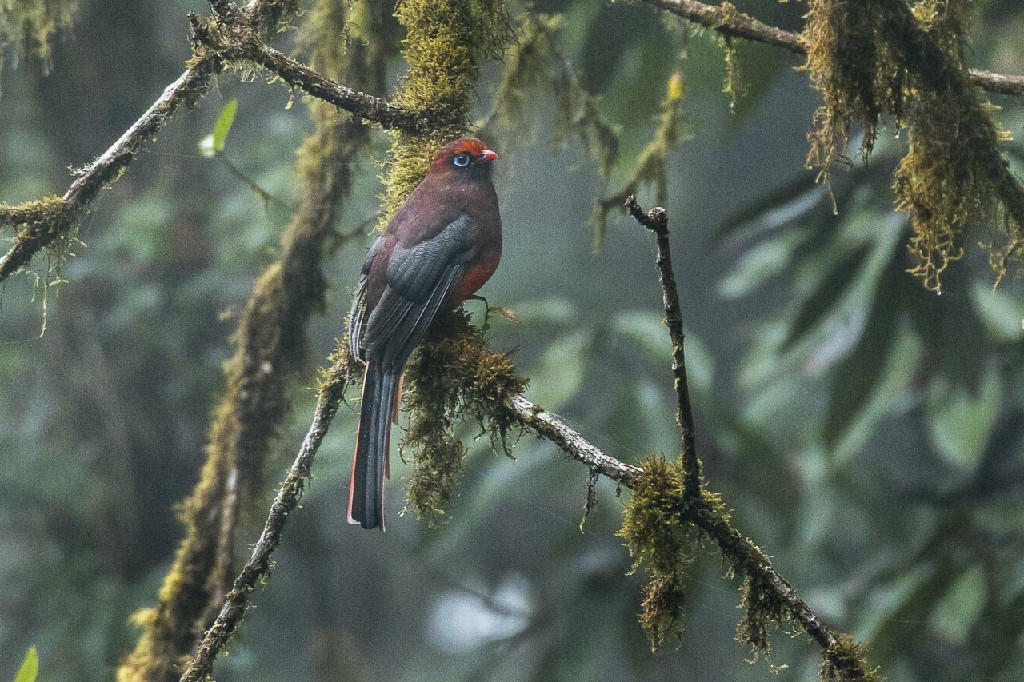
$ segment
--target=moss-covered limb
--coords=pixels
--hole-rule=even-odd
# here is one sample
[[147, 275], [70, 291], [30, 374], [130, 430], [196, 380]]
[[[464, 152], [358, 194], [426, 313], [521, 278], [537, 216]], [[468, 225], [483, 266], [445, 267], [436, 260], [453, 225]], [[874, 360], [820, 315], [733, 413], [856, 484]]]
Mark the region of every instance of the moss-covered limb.
[[248, 607], [251, 594], [269, 575], [271, 568], [270, 558], [280, 542], [281, 534], [289, 516], [297, 507], [306, 481], [309, 477], [315, 456], [344, 395], [349, 363], [341, 348], [335, 356], [333, 366], [324, 374], [312, 423], [285, 480], [278, 490], [261, 534], [249, 559], [234, 582], [213, 624], [206, 632], [180, 678], [181, 682], [198, 682], [210, 675], [215, 658], [228, 642], [236, 630]]
[[0, 227], [13, 227], [18, 231], [13, 240], [14, 244], [7, 253], [0, 257], [0, 282], [27, 264], [34, 254], [60, 240], [65, 246], [52, 249], [60, 260], [60, 254], [64, 253], [74, 231], [76, 210], [74, 205], [59, 197], [54, 196], [10, 206], [0, 204]]
[[[732, 573], [743, 579], [749, 590], [752, 585], [758, 592], [754, 599], [743, 598], [746, 602], [758, 608], [752, 621], [749, 615], [743, 619], [750, 623], [777, 622], [772, 615], [782, 614], [793, 621], [820, 646], [826, 659], [836, 658], [835, 667], [849, 672], [847, 679], [873, 679], [869, 677], [858, 678], [855, 674], [871, 675], [861, 657], [859, 664], [841, 656], [843, 636], [834, 634], [798, 595], [786, 579], [779, 574], [763, 551], [732, 526], [722, 501], [714, 494], [703, 491], [698, 503], [684, 502], [680, 485], [676, 485], [674, 508], [684, 521], [696, 527], [704, 537], [718, 546]], [[520, 395], [506, 397], [506, 405], [516, 423], [552, 442], [570, 457], [635, 491], [645, 484], [650, 461], [643, 468], [623, 463], [603, 452], [558, 418]], [[673, 631], [662, 614], [650, 613], [651, 622], [660, 621], [659, 631], [669, 635]], [[648, 490], [642, 499], [648, 499], [652, 496]], [[681, 560], [686, 559], [687, 550], [682, 552]]]
[[897, 36], [894, 44], [909, 72], [926, 87], [918, 87], [918, 105], [911, 121], [910, 150], [897, 171], [895, 185], [900, 202], [910, 216], [916, 234], [910, 250], [919, 260], [914, 272], [934, 288], [939, 288], [939, 277], [946, 264], [956, 256], [959, 235], [971, 220], [993, 215], [996, 200], [1002, 207], [1007, 246], [994, 248], [998, 255], [994, 262], [998, 278], [1005, 275], [1007, 260], [1018, 251], [1024, 239], [1024, 185], [1011, 173], [998, 145], [1007, 137], [991, 117], [993, 107], [975, 91], [964, 67], [964, 38], [969, 2], [958, 0], [919, 18], [907, 6], [897, 3], [891, 28]]
[[[16, 223], [35, 226], [32, 231], [25, 229], [15, 240], [15, 244], [0, 260], [0, 283], [28, 264], [37, 253], [56, 241], [69, 240], [73, 237], [77, 213], [88, 207], [102, 189], [116, 182], [134, 159], [141, 146], [153, 137], [182, 105], [192, 108], [209, 89], [211, 76], [220, 71], [223, 62], [218, 55], [209, 53], [199, 56], [193, 55], [185, 71], [173, 82], [166, 87], [158, 99], [100, 156], [81, 170], [62, 198], [70, 208], [56, 217], [42, 205], [32, 216], [24, 216]], [[296, 0], [253, 0], [242, 14], [247, 20], [267, 31], [283, 17], [297, 9]], [[4, 213], [12, 207], [0, 207], [0, 225], [13, 224]], [[73, 3], [63, 2], [70, 7]]]
[[180, 77], [166, 88], [163, 93], [136, 122], [123, 133], [121, 137], [98, 158], [80, 172], [63, 197], [64, 206], [60, 212], [54, 212], [52, 204], [44, 200], [14, 207], [0, 207], [0, 224], [22, 224], [27, 226], [15, 240], [15, 244], [0, 260], [0, 283], [26, 265], [36, 254], [57, 240], [65, 240], [73, 237], [77, 214], [91, 203], [102, 189], [116, 181], [124, 170], [134, 160], [137, 150], [164, 125], [181, 105], [191, 106], [207, 91], [210, 77], [219, 67], [218, 60], [211, 58], [194, 62]]
[[1005, 273], [1007, 260], [1024, 244], [1024, 186], [1009, 170], [998, 146], [1006, 137], [990, 115], [993, 108], [974, 87], [964, 60], [965, 27], [969, 17], [969, 1], [920, 2], [912, 9], [903, 2], [811, 0], [805, 34], [808, 42], [807, 68], [814, 86], [822, 93], [823, 103], [816, 115], [809, 164], [819, 166], [824, 177], [850, 137], [851, 123], [858, 122], [866, 129], [862, 149], [869, 153], [882, 115], [890, 114], [908, 128], [909, 148], [895, 175], [896, 206], [907, 213], [915, 231], [908, 248], [917, 262], [911, 270], [929, 288], [939, 290], [941, 273], [963, 254], [964, 233], [974, 224], [1001, 214], [1007, 244], [993, 246], [993, 262], [998, 278]]
[[486, 57], [496, 55], [512, 38], [511, 25], [501, 0], [404, 0], [396, 6], [395, 15], [404, 30], [403, 55], [410, 68], [392, 102], [404, 110], [430, 115], [431, 127], [419, 133], [392, 131], [392, 148], [386, 174], [381, 225], [385, 225], [398, 207], [423, 177], [437, 148], [466, 132], [474, 85], [482, 63]]
[[[313, 313], [323, 308], [325, 285], [320, 266], [325, 249], [334, 238], [333, 227], [339, 203], [351, 186], [350, 161], [367, 141], [369, 132], [357, 121], [339, 122], [332, 106], [313, 105], [314, 130], [298, 153], [297, 174], [303, 190], [296, 213], [282, 236], [280, 257], [259, 277], [231, 338], [236, 351], [225, 366], [226, 390], [212, 416], [204, 467], [198, 485], [181, 510], [186, 533], [159, 595], [159, 606], [140, 621], [144, 629], [134, 651], [126, 658], [118, 673], [121, 680], [177, 679], [181, 661], [219, 610], [232, 582], [235, 528], [256, 495], [265, 459], [290, 406], [287, 388], [304, 360], [306, 324]], [[354, 44], [349, 51], [312, 51], [317, 68], [333, 75], [352, 71], [358, 79], [376, 87], [379, 70], [363, 44]], [[309, 44], [329, 46], [342, 38], [347, 5], [324, 1], [310, 12], [310, 30], [321, 38]]]
[[[430, 116], [430, 126], [419, 132], [391, 130], [392, 146], [386, 174], [381, 225], [385, 225], [394, 212], [423, 177], [437, 148], [466, 132], [474, 88], [481, 64], [488, 56], [496, 56], [511, 39], [511, 23], [501, 0], [404, 0], [395, 6], [395, 16], [405, 32], [401, 53], [410, 67], [392, 101], [404, 110]], [[478, 365], [467, 374], [455, 377], [451, 371], [458, 363], [457, 353], [487, 348], [478, 331], [467, 324], [463, 313], [454, 313], [446, 324], [435, 324], [434, 341], [428, 341], [407, 366], [406, 375], [411, 389], [407, 405], [413, 424], [403, 446], [413, 453], [414, 470], [408, 499], [419, 512], [434, 520], [450, 497], [466, 450], [453, 431], [460, 405], [473, 407], [482, 386], [489, 384], [484, 375], [489, 361], [499, 362], [499, 356], [476, 356]], [[439, 362], [454, 358], [455, 362], [444, 367], [423, 360], [431, 355]], [[507, 426], [498, 420], [493, 427], [502, 439]], [[488, 413], [499, 414], [496, 405]]]
[[333, 81], [321, 73], [300, 63], [267, 45], [244, 21], [229, 13], [231, 24], [221, 21], [193, 19], [193, 35], [197, 41], [225, 59], [247, 61], [260, 65], [288, 84], [314, 97], [350, 112], [360, 117], [377, 123], [387, 129], [402, 129], [416, 134], [433, 126], [430, 110], [412, 112], [354, 88]]
[[[799, 34], [787, 31], [764, 23], [739, 11], [729, 1], [718, 5], [710, 5], [692, 0], [643, 0], [648, 3], [673, 13], [687, 20], [715, 31], [724, 37], [741, 39], [777, 47], [799, 55], [807, 54], [807, 46]], [[970, 70], [970, 78], [974, 84], [996, 94], [1024, 97], [1024, 76], [999, 74], [981, 70]]]
[[683, 470], [683, 487], [684, 499], [696, 500], [700, 497], [701, 483], [701, 465], [696, 453], [694, 425], [688, 387], [684, 346], [685, 338], [682, 326], [682, 313], [672, 264], [667, 215], [663, 208], [657, 207], [645, 212], [637, 202], [635, 196], [630, 196], [625, 203], [629, 212], [639, 224], [655, 233], [657, 248], [656, 264], [659, 270], [659, 279], [663, 294], [663, 303], [666, 313], [665, 321], [669, 331], [672, 356], [672, 367], [677, 407], [677, 421], [681, 432], [682, 448], [680, 457]]

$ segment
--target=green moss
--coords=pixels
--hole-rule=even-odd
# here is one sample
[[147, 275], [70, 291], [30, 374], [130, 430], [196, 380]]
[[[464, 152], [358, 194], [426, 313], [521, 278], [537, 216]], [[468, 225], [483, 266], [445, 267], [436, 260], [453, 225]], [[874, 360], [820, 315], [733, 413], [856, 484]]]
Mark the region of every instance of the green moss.
[[[176, 667], [220, 606], [218, 600], [231, 585], [234, 525], [248, 515], [280, 425], [291, 407], [289, 389], [304, 361], [306, 324], [313, 313], [322, 311], [326, 284], [320, 268], [324, 252], [333, 235], [333, 225], [340, 201], [350, 189], [349, 162], [369, 137], [361, 124], [339, 122], [333, 108], [317, 105], [311, 108], [315, 129], [299, 150], [296, 170], [303, 193], [299, 206], [281, 239], [280, 257], [258, 277], [232, 336], [234, 354], [225, 364], [226, 390], [212, 413], [204, 466], [191, 496], [179, 507], [186, 534], [159, 591], [159, 608], [138, 615], [144, 634], [117, 671], [120, 682], [177, 678]], [[343, 77], [350, 69], [355, 87], [379, 86], [368, 81], [376, 71], [367, 67], [364, 52], [337, 49], [350, 4], [323, 0], [311, 10], [303, 39], [311, 47], [313, 63], [330, 77]], [[321, 381], [322, 387], [343, 392], [345, 378], [334, 367]]]
[[455, 433], [457, 426], [467, 420], [475, 422], [481, 434], [488, 433], [494, 447], [508, 454], [508, 435], [513, 422], [511, 413], [505, 407], [506, 399], [523, 391], [528, 381], [520, 376], [508, 355], [490, 351], [482, 330], [470, 324], [467, 313], [460, 309], [435, 323], [430, 336], [418, 349], [406, 367], [405, 380], [409, 390], [405, 405], [412, 419], [402, 445], [403, 456], [409, 455], [414, 470], [408, 484], [408, 500], [414, 511], [432, 521], [437, 521], [450, 500], [462, 468], [466, 447]]
[[653, 649], [661, 646], [670, 638], [681, 639], [686, 573], [700, 542], [700, 537], [694, 526], [683, 519], [682, 482], [681, 472], [677, 465], [660, 456], [647, 458], [642, 464], [643, 471], [634, 482], [632, 496], [625, 508], [622, 527], [618, 534], [625, 539], [627, 548], [634, 560], [632, 571], [645, 568], [648, 576], [639, 619], [651, 642]]
[[396, 6], [395, 16], [407, 33], [403, 41], [403, 54], [410, 68], [393, 100], [395, 105], [430, 117], [429, 131], [418, 136], [393, 130], [391, 156], [387, 164], [381, 226], [385, 226], [395, 211], [423, 177], [436, 150], [449, 141], [466, 133], [473, 88], [484, 58], [497, 56], [512, 37], [511, 22], [500, 0], [404, 0]]
[[866, 156], [872, 150], [882, 115], [892, 111], [898, 120], [902, 112], [904, 92], [900, 76], [902, 72], [897, 55], [889, 42], [888, 22], [893, 19], [879, 0], [866, 0], [852, 3], [833, 0], [810, 0], [804, 34], [808, 45], [807, 60], [804, 67], [809, 73], [812, 86], [820, 92], [823, 102], [814, 116], [815, 128], [810, 135], [811, 148], [808, 157], [808, 166], [820, 169], [819, 179], [827, 180], [833, 163], [840, 158], [850, 136], [852, 123], [857, 122], [865, 129], [860, 151]]
[[781, 625], [789, 620], [789, 612], [787, 606], [779, 599], [776, 591], [763, 581], [757, 573], [748, 573], [744, 578], [740, 588], [741, 596], [741, 604], [744, 614], [737, 626], [737, 640], [751, 646], [755, 656], [759, 653], [770, 654], [770, 643], [767, 632], [769, 624]]
[[837, 638], [836, 644], [824, 652], [820, 673], [820, 679], [824, 682], [880, 682], [884, 679], [880, 674], [878, 668], [870, 668], [866, 658], [867, 649], [864, 644], [855, 642], [850, 636], [844, 634]]
[[1, 0], [0, 5], [0, 65], [2, 65], [5, 53], [12, 52], [16, 57], [27, 52], [36, 55], [42, 62], [46, 71], [50, 69], [52, 58], [52, 45], [57, 34], [61, 31], [71, 26], [77, 11], [77, 0]]
[[42, 288], [44, 311], [49, 290], [53, 285], [62, 282], [61, 275], [65, 262], [71, 254], [71, 246], [76, 242], [76, 206], [57, 196], [51, 196], [15, 205], [0, 204], [0, 228], [14, 228], [15, 234], [11, 240], [13, 244], [0, 267], [0, 278], [5, 278], [25, 267], [36, 253], [46, 248], [48, 256], [45, 267], [37, 272], [37, 281]]
[[808, 47], [807, 69], [814, 87], [820, 91], [823, 103], [816, 113], [807, 165], [819, 168], [819, 179], [827, 180], [833, 163], [842, 156], [854, 122], [864, 127], [863, 155], [870, 153], [883, 115], [891, 115], [898, 125], [908, 127], [909, 148], [894, 177], [896, 208], [908, 213], [914, 233], [908, 248], [915, 263], [910, 269], [929, 289], [940, 290], [942, 271], [963, 255], [964, 233], [978, 224], [999, 223], [1006, 235], [1005, 246], [993, 246], [992, 262], [998, 278], [1005, 273], [1008, 260], [1019, 252], [1024, 239], [1024, 228], [1005, 213], [998, 222], [1000, 201], [1007, 201], [1000, 187], [1009, 172], [996, 150], [998, 143], [1008, 137], [992, 120], [993, 107], [971, 86], [966, 70], [964, 44], [971, 3], [967, 0], [922, 0], [913, 5], [911, 17], [902, 4], [878, 1], [848, 2], [837, 0], [811, 0], [805, 34]]

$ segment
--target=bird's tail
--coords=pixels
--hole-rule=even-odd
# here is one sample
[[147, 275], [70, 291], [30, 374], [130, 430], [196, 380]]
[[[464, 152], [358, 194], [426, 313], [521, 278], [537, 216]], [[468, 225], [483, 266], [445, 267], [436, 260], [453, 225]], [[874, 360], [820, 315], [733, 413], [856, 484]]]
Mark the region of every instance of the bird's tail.
[[391, 421], [396, 400], [399, 373], [392, 369], [382, 368], [378, 362], [370, 361], [365, 372], [360, 416], [349, 493], [348, 519], [350, 523], [359, 524], [364, 528], [384, 528], [383, 509], [383, 483], [388, 467]]

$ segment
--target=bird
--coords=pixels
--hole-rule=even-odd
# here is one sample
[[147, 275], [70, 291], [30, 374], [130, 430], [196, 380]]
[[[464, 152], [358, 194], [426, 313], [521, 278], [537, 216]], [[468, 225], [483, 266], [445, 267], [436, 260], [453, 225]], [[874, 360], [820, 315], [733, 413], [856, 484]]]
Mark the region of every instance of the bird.
[[402, 370], [409, 357], [440, 313], [456, 308], [479, 289], [497, 269], [501, 257], [502, 231], [496, 192], [491, 177], [496, 154], [477, 138], [462, 138], [447, 143], [434, 156], [427, 173], [390, 220], [384, 232], [372, 243], [362, 267], [348, 320], [348, 353], [365, 363], [359, 421], [349, 490], [348, 523], [384, 530], [383, 492], [384, 478], [389, 475], [390, 429], [400, 399]]

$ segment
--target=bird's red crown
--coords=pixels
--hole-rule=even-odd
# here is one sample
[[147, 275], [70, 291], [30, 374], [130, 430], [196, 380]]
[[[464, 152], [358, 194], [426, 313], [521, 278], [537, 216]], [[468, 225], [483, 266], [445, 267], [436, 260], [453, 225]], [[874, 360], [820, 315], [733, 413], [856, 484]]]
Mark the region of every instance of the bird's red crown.
[[482, 161], [489, 162], [498, 156], [495, 152], [487, 148], [484, 142], [475, 138], [462, 138], [450, 142], [439, 150], [432, 161], [432, 170], [443, 170], [451, 167], [453, 159], [460, 154], [467, 154], [475, 161]]

